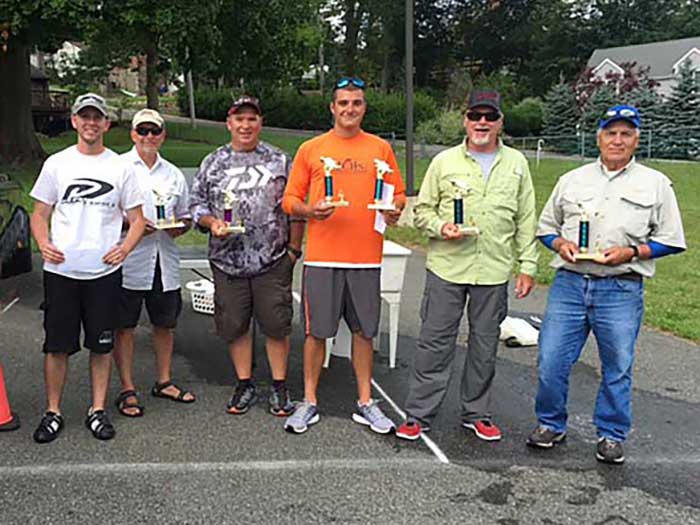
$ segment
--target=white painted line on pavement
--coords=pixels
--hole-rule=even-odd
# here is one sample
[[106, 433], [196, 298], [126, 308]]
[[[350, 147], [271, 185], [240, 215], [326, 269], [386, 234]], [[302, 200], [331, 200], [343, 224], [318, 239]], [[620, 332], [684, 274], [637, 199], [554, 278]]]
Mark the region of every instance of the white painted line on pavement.
[[[449, 460], [442, 450], [438, 447], [436, 443], [424, 434], [426, 433], [421, 433], [420, 437], [441, 463], [450, 464]], [[381, 387], [373, 378], [371, 382], [375, 388], [390, 405], [394, 410], [402, 419], [406, 419], [406, 414], [401, 409]]]
[[2, 313], [4, 314], [5, 313], [20, 300], [20, 296], [16, 297], [2, 309]]
[[395, 466], [403, 469], [409, 467], [423, 468], [436, 466], [434, 460], [418, 459], [394, 459], [390, 460], [376, 459], [359, 460], [355, 459], [330, 459], [326, 460], [303, 460], [219, 462], [163, 463], [128, 463], [62, 464], [7, 466], [0, 467], [0, 478], [25, 475], [32, 476], [46, 476], [105, 473], [137, 473], [141, 472], [170, 473], [179, 473], [227, 471], [278, 471], [315, 470], [321, 468], [356, 470], [379, 470], [389, 467]]

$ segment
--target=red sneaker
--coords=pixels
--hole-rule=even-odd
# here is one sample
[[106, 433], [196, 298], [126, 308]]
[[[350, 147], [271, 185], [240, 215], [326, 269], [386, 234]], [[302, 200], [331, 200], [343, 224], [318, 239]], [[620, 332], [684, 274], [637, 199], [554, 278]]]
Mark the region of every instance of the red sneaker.
[[395, 435], [399, 438], [413, 441], [419, 439], [422, 432], [421, 423], [414, 421], [404, 421], [398, 428], [395, 432]]
[[502, 439], [502, 434], [499, 428], [490, 420], [482, 419], [483, 420], [471, 421], [463, 421], [462, 426], [473, 431], [476, 435], [479, 438], [486, 441], [497, 441]]

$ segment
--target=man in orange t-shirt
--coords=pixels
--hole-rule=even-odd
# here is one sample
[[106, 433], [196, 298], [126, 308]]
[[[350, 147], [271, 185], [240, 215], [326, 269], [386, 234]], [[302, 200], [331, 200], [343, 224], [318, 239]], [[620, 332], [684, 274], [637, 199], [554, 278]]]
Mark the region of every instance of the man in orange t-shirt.
[[[325, 339], [335, 336], [341, 316], [346, 320], [353, 334], [353, 364], [358, 385], [358, 401], [352, 419], [378, 433], [387, 434], [394, 430], [394, 424], [370, 397], [373, 358], [372, 339], [378, 332], [380, 309], [380, 268], [382, 259], [383, 235], [375, 229], [376, 212], [367, 207], [374, 202], [377, 164], [390, 167], [383, 178], [386, 191], [392, 186], [394, 210], [381, 211], [387, 225], [395, 225], [405, 204], [405, 189], [393, 151], [387, 142], [362, 130], [361, 126], [367, 107], [364, 95], [365, 84], [360, 78], [340, 78], [334, 88], [330, 109], [334, 117], [334, 129], [302, 144], [294, 160], [282, 203], [284, 211], [295, 216], [305, 217], [308, 222], [307, 253], [304, 262], [302, 304], [302, 321], [305, 328], [304, 363], [305, 397], [285, 423], [285, 430], [294, 433], [302, 433], [319, 420], [316, 394], [325, 352]], [[327, 163], [336, 165], [331, 172], [334, 204], [343, 198], [348, 206], [335, 206], [326, 199]]]

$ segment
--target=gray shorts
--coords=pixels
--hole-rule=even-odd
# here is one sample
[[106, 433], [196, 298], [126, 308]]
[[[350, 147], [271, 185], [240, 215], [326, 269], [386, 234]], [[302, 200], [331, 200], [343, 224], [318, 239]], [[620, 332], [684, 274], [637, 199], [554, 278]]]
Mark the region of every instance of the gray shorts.
[[228, 275], [212, 264], [211, 266], [215, 284], [215, 323], [218, 335], [224, 339], [227, 343], [231, 343], [248, 332], [251, 318], [254, 317], [264, 335], [271, 338], [280, 339], [290, 335], [293, 314], [292, 293], [293, 264], [286, 252], [269, 270], [251, 278], [241, 278]]
[[377, 335], [379, 326], [381, 301], [380, 292], [380, 268], [356, 269], [304, 266], [302, 286], [302, 303], [301, 316], [306, 335], [311, 335], [316, 338], [323, 339], [335, 336], [342, 315], [352, 333], [358, 333], [367, 338], [372, 338]]

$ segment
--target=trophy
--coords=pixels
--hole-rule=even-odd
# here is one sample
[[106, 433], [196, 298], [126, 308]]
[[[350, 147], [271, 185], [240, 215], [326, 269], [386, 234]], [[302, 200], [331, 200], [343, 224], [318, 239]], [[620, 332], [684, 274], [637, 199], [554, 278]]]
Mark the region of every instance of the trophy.
[[245, 233], [245, 228], [243, 224], [242, 219], [234, 220], [234, 204], [239, 201], [235, 196], [233, 191], [227, 190], [224, 193], [224, 213], [223, 219], [226, 224], [224, 231], [227, 233]]
[[339, 191], [338, 196], [338, 200], [334, 200], [333, 191], [333, 184], [332, 171], [334, 170], [341, 169], [341, 165], [334, 159], [329, 157], [319, 157], [323, 164], [325, 176], [324, 178], [325, 184], [325, 201], [327, 205], [334, 207], [345, 207], [349, 206], [349, 202], [344, 199], [343, 191]]
[[581, 210], [579, 221], [578, 238], [578, 242], [579, 252], [574, 255], [575, 261], [592, 261], [597, 262], [603, 257], [600, 249], [600, 244], [597, 240], [594, 252], [590, 252], [590, 220], [588, 212], [584, 209], [583, 205], [579, 201], [578, 205]]
[[469, 225], [465, 225], [464, 216], [464, 197], [470, 194], [472, 190], [467, 184], [459, 180], [453, 180], [451, 182], [455, 188], [455, 194], [453, 198], [453, 202], [454, 224], [458, 226], [460, 233], [464, 236], [478, 236], [480, 232], [473, 219], [474, 218], [470, 218]]
[[166, 205], [171, 193], [160, 191], [153, 189], [153, 193], [155, 197], [156, 220], [155, 224], [155, 228], [160, 230], [185, 227], [185, 223], [177, 220], [174, 214], [170, 217], [166, 217]]
[[388, 163], [383, 160], [374, 158], [374, 163], [376, 170], [376, 174], [374, 198], [374, 202], [369, 204], [368, 208], [372, 210], [385, 211], [393, 211], [396, 209], [394, 203], [385, 203], [383, 200], [384, 176], [385, 174], [394, 172], [393, 171]]

